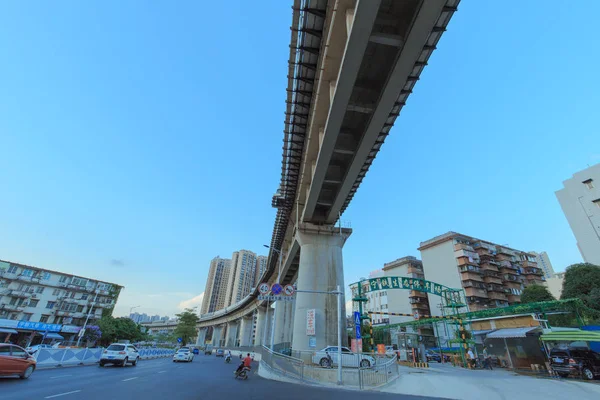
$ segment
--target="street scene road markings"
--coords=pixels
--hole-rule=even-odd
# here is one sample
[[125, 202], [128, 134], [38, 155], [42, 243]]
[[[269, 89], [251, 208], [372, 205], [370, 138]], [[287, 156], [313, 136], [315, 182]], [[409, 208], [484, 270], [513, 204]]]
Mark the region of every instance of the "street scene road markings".
[[135, 380], [133, 379], [138, 379], [138, 377], [131, 377], [133, 378], [128, 378], [123, 380], [121, 380], [125, 382], [126, 381]]
[[56, 379], [61, 378], [74, 376], [72, 375], [58, 375], [60, 376], [54, 376], [49, 378], [52, 379]]
[[168, 371], [162, 370], [164, 371], [160, 371], [158, 372], [159, 374], [167, 372]]
[[63, 396], [76, 393], [81, 392], [81, 390], [74, 390], [76, 391], [72, 391], [59, 394], [43, 397], [46, 399], [49, 399]]

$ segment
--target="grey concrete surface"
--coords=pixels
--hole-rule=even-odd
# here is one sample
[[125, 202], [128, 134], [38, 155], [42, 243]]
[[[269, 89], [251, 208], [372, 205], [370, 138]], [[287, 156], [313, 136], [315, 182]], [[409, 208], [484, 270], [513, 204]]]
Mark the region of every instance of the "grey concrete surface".
[[235, 380], [233, 374], [239, 360], [235, 360], [230, 364], [225, 364], [223, 359], [211, 356], [197, 355], [192, 363], [174, 363], [169, 359], [161, 359], [140, 361], [137, 367], [101, 367], [94, 366], [62, 368], [36, 371], [28, 381], [10, 378], [0, 378], [0, 400], [33, 400], [38, 399], [83, 400], [107, 399], [112, 400], [161, 399], [176, 400], [199, 399], [283, 399], [290, 400], [311, 399], [346, 400], [363, 399], [367, 396], [376, 399], [400, 399], [404, 400], [433, 399], [432, 397], [404, 395], [372, 392], [367, 393], [340, 389], [331, 389], [265, 380], [256, 374], [257, 362], [247, 381]]

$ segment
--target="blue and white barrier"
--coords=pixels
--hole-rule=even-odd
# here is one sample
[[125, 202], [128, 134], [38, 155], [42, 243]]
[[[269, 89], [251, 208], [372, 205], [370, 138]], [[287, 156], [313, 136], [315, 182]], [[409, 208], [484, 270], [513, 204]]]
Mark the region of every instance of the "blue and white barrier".
[[[34, 355], [37, 362], [37, 368], [50, 368], [63, 366], [90, 365], [98, 363], [105, 348], [86, 348], [84, 349], [40, 349]], [[175, 351], [174, 349], [155, 348], [147, 348], [145, 349], [139, 349], [140, 359], [144, 360], [167, 357], [171, 357]]]

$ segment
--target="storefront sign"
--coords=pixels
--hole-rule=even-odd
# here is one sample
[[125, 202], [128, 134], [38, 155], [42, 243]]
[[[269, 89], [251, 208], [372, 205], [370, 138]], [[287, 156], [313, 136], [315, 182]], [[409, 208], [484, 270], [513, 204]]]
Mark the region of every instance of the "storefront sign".
[[20, 321], [14, 320], [4, 319], [0, 319], [0, 327], [5, 328], [17, 328], [18, 322]]
[[368, 279], [369, 284], [368, 286], [371, 291], [393, 289], [403, 289], [419, 291], [438, 295], [442, 295], [443, 286], [433, 282], [422, 279], [401, 277], [384, 277], [380, 278]]
[[23, 329], [41, 331], [56, 332], [60, 332], [62, 325], [60, 324], [51, 324], [38, 322], [26, 321], [18, 321], [16, 328], [19, 329]]
[[68, 325], [63, 325], [61, 331], [59, 332], [66, 333], [78, 333], [81, 329], [82, 328], [78, 326]]
[[316, 321], [316, 310], [314, 309], [309, 309], [305, 312], [307, 313], [307, 318], [306, 335], [315, 335], [316, 329], [316, 325], [315, 327]]

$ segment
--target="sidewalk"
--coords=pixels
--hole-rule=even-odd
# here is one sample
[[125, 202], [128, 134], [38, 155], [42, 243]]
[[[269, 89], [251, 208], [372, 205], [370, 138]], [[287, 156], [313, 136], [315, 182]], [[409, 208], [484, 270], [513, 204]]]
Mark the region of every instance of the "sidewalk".
[[481, 400], [530, 400], [534, 399], [555, 400], [575, 399], [580, 400], [595, 400], [600, 399], [600, 384], [590, 383], [567, 380], [545, 379], [518, 375], [512, 372], [500, 369], [490, 370], [467, 370], [444, 365], [435, 365], [428, 369], [420, 369], [401, 367], [400, 377], [393, 383], [381, 389], [382, 392], [437, 397], [448, 399]]

